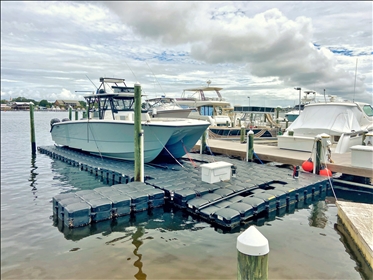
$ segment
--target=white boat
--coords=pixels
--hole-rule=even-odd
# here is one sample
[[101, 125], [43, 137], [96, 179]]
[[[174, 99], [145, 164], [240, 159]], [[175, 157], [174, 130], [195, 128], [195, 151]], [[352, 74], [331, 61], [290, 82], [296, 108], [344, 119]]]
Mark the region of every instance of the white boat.
[[[229, 114], [233, 114], [233, 108], [229, 102], [222, 98], [220, 92], [223, 88], [215, 87], [210, 87], [210, 81], [208, 81], [208, 86], [206, 87], [184, 89], [181, 98], [175, 98], [178, 104], [183, 107], [192, 108], [196, 109], [191, 111], [188, 117], [189, 118], [204, 120], [209, 121], [212, 126], [226, 126], [227, 122], [230, 124], [232, 120]], [[207, 96], [207, 93], [211, 93], [211, 92], [215, 93], [215, 97]], [[188, 95], [186, 94], [192, 92]]]
[[356, 145], [361, 145], [364, 133], [368, 132], [373, 130], [373, 109], [371, 105], [366, 103], [352, 102], [327, 102], [323, 103], [315, 103], [306, 105], [301, 113], [287, 129], [283, 135], [278, 137], [278, 148], [302, 151], [313, 151], [316, 136], [322, 134], [326, 134], [330, 136], [331, 150], [336, 153], [344, 153], [350, 151], [350, 147]]
[[[133, 87], [127, 87], [123, 79], [105, 78], [100, 78], [101, 85], [97, 90], [96, 94], [84, 96], [87, 102], [88, 108], [88, 118], [73, 121], [68, 119], [61, 120], [53, 119], [51, 122], [51, 135], [53, 140], [57, 145], [61, 145], [80, 150], [105, 157], [134, 161], [134, 106], [135, 100]], [[141, 122], [144, 133], [144, 163], [152, 161], [160, 155], [175, 158], [179, 158], [189, 152], [210, 124], [208, 122], [190, 119], [174, 118], [151, 118], [146, 110], [141, 113], [142, 118]], [[122, 82], [124, 85], [117, 85]]]
[[163, 97], [158, 97], [145, 100], [145, 102], [144, 106], [152, 117], [170, 117], [183, 118], [187, 118], [192, 110], [192, 108], [183, 108], [178, 104], [177, 103], [174, 98], [167, 97], [161, 96]]

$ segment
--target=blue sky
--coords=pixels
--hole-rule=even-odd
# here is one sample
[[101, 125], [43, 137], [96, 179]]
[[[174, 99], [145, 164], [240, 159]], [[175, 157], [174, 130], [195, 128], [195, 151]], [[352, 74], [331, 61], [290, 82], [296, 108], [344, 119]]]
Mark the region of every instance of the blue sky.
[[297, 104], [299, 93], [294, 87], [316, 91], [318, 98], [323, 99], [324, 88], [327, 95], [334, 95], [341, 99], [372, 103], [372, 2], [323, 2], [237, 1], [221, 2], [146, 2], [142, 1], [66, 2], [41, 2], [1, 1], [1, 99], [21, 96], [38, 100], [75, 99], [84, 101], [83, 94], [75, 91], [95, 90], [88, 77], [97, 85], [99, 78], [103, 76], [125, 78], [129, 86], [140, 81], [144, 93], [151, 97], [164, 95], [176, 97], [181, 96], [183, 89], [207, 85], [206, 81], [211, 80], [211, 86], [223, 87], [222, 96], [234, 105], [250, 105], [267, 106], [292, 106]]

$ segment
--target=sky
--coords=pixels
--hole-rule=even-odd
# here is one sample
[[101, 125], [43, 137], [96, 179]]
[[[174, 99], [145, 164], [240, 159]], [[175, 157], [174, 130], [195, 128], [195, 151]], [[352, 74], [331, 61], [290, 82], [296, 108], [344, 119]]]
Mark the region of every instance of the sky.
[[99, 84], [99, 77], [124, 78], [128, 87], [140, 82], [144, 94], [149, 98], [163, 96], [180, 97], [184, 89], [207, 86], [207, 81], [211, 81], [210, 86], [222, 87], [221, 95], [233, 105], [285, 107], [297, 105], [299, 101], [299, 87], [303, 98], [304, 91], [316, 91], [316, 99], [323, 100], [332, 95], [338, 99], [373, 103], [372, 74], [372, 2], [346, 1], [303, 1], [236, 1], [196, 2], [95, 1], [91, 2], [77, 1], [60, 2], [1, 1], [1, 99], [24, 97], [39, 101], [45, 99], [53, 103], [56, 99], [83, 100], [88, 91], [94, 91]]

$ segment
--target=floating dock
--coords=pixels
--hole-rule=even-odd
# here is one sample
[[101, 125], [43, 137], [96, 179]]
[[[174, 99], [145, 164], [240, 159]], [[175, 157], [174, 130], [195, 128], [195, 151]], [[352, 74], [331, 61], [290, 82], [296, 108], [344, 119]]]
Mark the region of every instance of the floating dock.
[[[50, 146], [46, 147], [38, 147], [39, 152], [77, 167], [95, 176], [99, 176], [113, 186], [80, 191], [58, 195], [53, 198], [53, 214], [69, 228], [79, 227], [89, 224], [139, 212], [163, 206], [166, 201], [177, 207], [196, 215], [210, 223], [220, 227], [231, 229], [249, 221], [254, 217], [271, 213], [290, 211], [308, 204], [315, 200], [323, 199], [330, 186], [329, 178], [309, 173], [299, 173], [298, 177], [294, 178], [292, 170], [251, 162], [241, 161], [220, 156], [201, 155], [192, 153], [180, 159], [178, 163], [170, 163], [166, 162], [145, 164], [144, 169], [144, 183], [138, 182], [133, 182], [134, 166], [132, 162], [103, 158], [64, 147]], [[208, 183], [201, 179], [201, 166], [214, 162], [229, 163], [230, 180]]]
[[[277, 162], [281, 163], [301, 166], [303, 162], [310, 158], [311, 154], [310, 152], [304, 152], [291, 150], [281, 149], [276, 146], [261, 144], [254, 141], [254, 152], [262, 161], [273, 162]], [[335, 163], [328, 163], [328, 169], [333, 172], [337, 172], [349, 175], [358, 176], [369, 178], [373, 178], [372, 168], [366, 168], [353, 166], [351, 163], [351, 151], [343, 154], [332, 153], [331, 157]], [[210, 150], [215, 154], [219, 154], [238, 157], [245, 160], [247, 144], [246, 143], [242, 144], [236, 141], [230, 141], [214, 139], [208, 139], [206, 143]], [[200, 147], [200, 142], [199, 140], [193, 149], [199, 151]], [[263, 139], [262, 143], [265, 143]]]

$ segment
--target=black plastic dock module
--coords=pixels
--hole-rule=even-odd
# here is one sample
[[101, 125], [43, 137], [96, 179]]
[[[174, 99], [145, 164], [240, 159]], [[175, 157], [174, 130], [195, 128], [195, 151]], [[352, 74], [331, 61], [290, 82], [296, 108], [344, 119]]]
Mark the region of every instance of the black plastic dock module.
[[230, 195], [234, 193], [234, 191], [230, 189], [226, 188], [222, 188], [217, 190], [216, 189], [213, 193], [213, 194], [217, 194], [221, 196], [221, 197], [225, 197]]
[[213, 214], [217, 211], [223, 208], [217, 207], [213, 205], [206, 207], [201, 210], [200, 209], [199, 215], [203, 218], [209, 221], [210, 222], [214, 219]]
[[254, 207], [246, 203], [241, 202], [237, 202], [232, 204], [227, 208], [229, 208], [233, 209], [239, 212], [241, 216], [241, 220], [246, 220], [254, 216]]
[[91, 214], [92, 222], [97, 222], [107, 220], [112, 218], [112, 201], [107, 198], [102, 198], [91, 200], [87, 203], [92, 206], [91, 207]]
[[226, 227], [233, 228], [239, 225], [241, 221], [241, 217], [240, 213], [236, 210], [229, 208], [222, 208], [224, 209], [217, 210], [213, 215], [213, 216], [215, 223], [221, 226]]
[[71, 197], [63, 199], [58, 202], [58, 206], [57, 217], [62, 220], [64, 219], [65, 210], [64, 212], [64, 210], [66, 206], [71, 204], [79, 202], [83, 202], [83, 200], [79, 197]]
[[287, 195], [286, 190], [282, 190], [278, 188], [277, 189], [267, 190], [266, 189], [265, 193], [273, 194], [276, 198], [277, 204], [277, 208], [279, 208], [286, 207], [287, 203]]
[[255, 214], [259, 214], [264, 211], [266, 210], [266, 202], [261, 198], [250, 196], [243, 198], [241, 202], [246, 203], [252, 206]]
[[54, 196], [52, 200], [53, 208], [53, 214], [57, 216], [58, 216], [58, 203], [62, 200], [67, 198], [76, 197], [75, 193], [70, 192], [68, 193], [64, 193]]
[[268, 208], [268, 211], [272, 211], [276, 210], [277, 206], [277, 202], [276, 197], [272, 194], [264, 192], [260, 193], [256, 193], [252, 195], [252, 196], [263, 199], [266, 203], [266, 207]]
[[197, 192], [193, 189], [183, 189], [178, 191], [174, 194], [174, 198], [173, 200], [174, 204], [175, 204], [180, 207], [183, 208], [187, 207], [187, 203], [188, 201], [197, 197]]
[[64, 215], [63, 220], [65, 225], [70, 228], [79, 227], [87, 225], [91, 222], [91, 207], [88, 203], [84, 202], [75, 202], [77, 203], [68, 204], [64, 209]]

